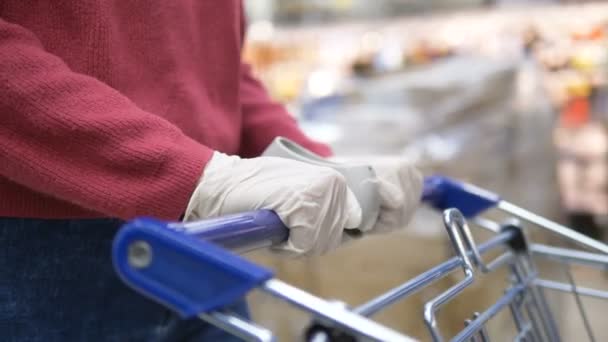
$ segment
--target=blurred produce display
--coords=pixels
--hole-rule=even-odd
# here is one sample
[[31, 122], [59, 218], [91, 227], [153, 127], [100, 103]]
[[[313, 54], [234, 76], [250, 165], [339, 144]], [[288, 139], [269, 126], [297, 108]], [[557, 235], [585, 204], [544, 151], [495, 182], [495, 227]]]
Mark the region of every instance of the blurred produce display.
[[[341, 154], [385, 154], [406, 153], [412, 160], [435, 169], [445, 168], [459, 176], [490, 173], [488, 164], [481, 167], [475, 159], [489, 158], [508, 151], [517, 154], [517, 160], [538, 161], [534, 153], [548, 154], [553, 138], [560, 160], [571, 155], [561, 148], [564, 134], [550, 133], [564, 131], [562, 123], [577, 120], [597, 125], [605, 120], [608, 113], [606, 78], [608, 71], [608, 4], [550, 5], [479, 9], [421, 16], [348, 22], [322, 26], [284, 27], [264, 20], [251, 23], [246, 56], [277, 99], [288, 104], [310, 134], [330, 144]], [[514, 149], [508, 146], [518, 133], [527, 138]], [[562, 187], [563, 208], [567, 208], [570, 191]], [[562, 181], [557, 182], [580, 188], [580, 181]], [[497, 175], [487, 185], [492, 188], [503, 175]], [[555, 164], [551, 156], [545, 156], [547, 165]], [[588, 174], [584, 166], [577, 175]]]
[[[252, 21], [249, 32], [249, 42], [245, 55], [279, 100], [300, 104], [314, 98], [329, 96], [342, 91], [341, 81], [354, 77], [370, 78], [417, 68], [455, 56], [481, 56], [493, 59], [509, 60], [532, 59], [542, 66], [544, 84], [555, 106], [562, 107], [579, 87], [595, 87], [605, 83], [608, 58], [608, 5], [588, 4], [575, 6], [547, 6], [504, 9], [499, 11], [482, 10], [416, 17], [386, 19], [381, 21], [347, 22], [319, 27], [283, 27], [266, 20]], [[345, 8], [357, 8], [357, 1], [343, 1]], [[289, 1], [277, 1], [288, 8]], [[318, 2], [312, 1], [307, 7]]]

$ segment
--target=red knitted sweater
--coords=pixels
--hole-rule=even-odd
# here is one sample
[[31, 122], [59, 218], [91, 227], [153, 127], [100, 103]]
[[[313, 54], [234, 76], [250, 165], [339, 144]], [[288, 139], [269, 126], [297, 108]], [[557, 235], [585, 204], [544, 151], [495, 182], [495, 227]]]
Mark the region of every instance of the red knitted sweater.
[[130, 218], [141, 214], [176, 220], [181, 215], [195, 186], [214, 150], [249, 157], [258, 155], [276, 135], [286, 136], [321, 154], [329, 154], [328, 148], [307, 139], [281, 105], [271, 101], [261, 85], [241, 61], [243, 34], [242, 6], [239, 0], [204, 1], [196, 0], [71, 0], [39, 1], [2, 0], [0, 11], [0, 216], [50, 218], [105, 217]]

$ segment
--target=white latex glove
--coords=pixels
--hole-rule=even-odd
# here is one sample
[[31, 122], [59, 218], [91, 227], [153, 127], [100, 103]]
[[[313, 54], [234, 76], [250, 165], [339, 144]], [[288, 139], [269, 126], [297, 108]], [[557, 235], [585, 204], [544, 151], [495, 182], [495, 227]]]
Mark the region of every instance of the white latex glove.
[[330, 168], [316, 166], [288, 159], [269, 157], [262, 157], [247, 159], [215, 152], [212, 158], [205, 168], [204, 173], [190, 200], [185, 216], [186, 221], [208, 218], [260, 209], [270, 209], [275, 211], [290, 231], [288, 242], [276, 248], [297, 255], [317, 255], [325, 253], [339, 246], [343, 239], [344, 228], [356, 228], [361, 223], [361, 209], [354, 195], [348, 188], [342, 175]]
[[377, 185], [380, 197], [380, 210], [377, 222], [366, 234], [373, 233], [385, 233], [406, 227], [412, 217], [420, 202], [422, 192], [423, 180], [422, 175], [417, 168], [402, 158], [396, 157], [369, 157], [362, 156], [352, 158], [336, 157], [330, 158], [333, 162], [365, 164], [372, 166], [377, 177]]
[[406, 227], [420, 203], [422, 193], [423, 181], [422, 175], [413, 165], [400, 158], [396, 157], [376, 160], [371, 160], [370, 164], [376, 173], [378, 180], [378, 189], [380, 196], [380, 210], [377, 222], [369, 233], [383, 233]]

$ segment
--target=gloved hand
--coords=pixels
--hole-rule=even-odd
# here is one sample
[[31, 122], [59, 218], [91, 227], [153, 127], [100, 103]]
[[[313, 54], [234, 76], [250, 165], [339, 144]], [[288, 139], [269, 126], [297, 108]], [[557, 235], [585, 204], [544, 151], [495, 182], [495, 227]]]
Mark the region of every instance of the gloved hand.
[[202, 177], [191, 198], [185, 214], [185, 221], [214, 217], [259, 209], [273, 209], [290, 230], [288, 242], [276, 248], [296, 255], [317, 255], [325, 253], [339, 246], [343, 239], [344, 229], [359, 227], [361, 220], [361, 209], [354, 195], [347, 186], [343, 176], [332, 169], [281, 158], [265, 157], [245, 159], [216, 152], [206, 166]]
[[419, 204], [421, 199], [423, 184], [423, 177], [416, 167], [412, 165], [404, 159], [397, 157], [369, 157], [362, 156], [354, 158], [334, 157], [329, 159], [335, 162], [366, 164], [372, 166], [377, 178], [376, 182], [380, 197], [380, 210], [377, 222], [372, 228], [364, 233], [384, 233], [403, 228], [408, 224]]
[[412, 165], [400, 158], [396, 157], [395, 158], [377, 159], [378, 160], [371, 159], [370, 164], [374, 170], [378, 179], [378, 189], [380, 197], [380, 209], [378, 220], [370, 232], [371, 233], [383, 233], [403, 228], [408, 224], [419, 204], [421, 199], [423, 184], [423, 178], [421, 173]]

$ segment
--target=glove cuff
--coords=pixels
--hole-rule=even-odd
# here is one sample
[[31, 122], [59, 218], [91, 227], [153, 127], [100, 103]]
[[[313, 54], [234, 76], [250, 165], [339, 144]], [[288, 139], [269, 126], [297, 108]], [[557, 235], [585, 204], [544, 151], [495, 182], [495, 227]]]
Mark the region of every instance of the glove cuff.
[[[233, 167], [234, 164], [241, 160], [241, 157], [228, 155], [214, 150], [212, 157], [206, 165], [194, 191], [189, 200], [187, 208], [183, 216], [183, 220], [189, 220], [193, 219], [192, 215], [195, 208], [199, 206], [202, 197], [200, 193], [203, 191], [216, 191], [213, 189], [213, 183], [219, 183], [215, 181], [218, 177], [226, 173], [226, 171]], [[206, 188], [210, 186], [210, 190]]]

